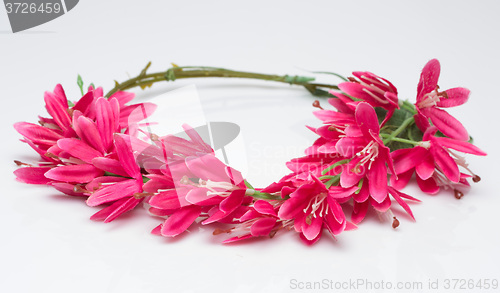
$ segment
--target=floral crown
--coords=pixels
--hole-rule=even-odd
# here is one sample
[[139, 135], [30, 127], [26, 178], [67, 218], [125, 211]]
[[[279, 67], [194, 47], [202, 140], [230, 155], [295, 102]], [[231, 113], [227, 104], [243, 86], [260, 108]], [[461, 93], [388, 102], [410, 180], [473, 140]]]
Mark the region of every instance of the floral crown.
[[[102, 88], [91, 85], [84, 94], [82, 79], [77, 79], [83, 96], [74, 102], [68, 99], [61, 85], [57, 85], [53, 91], [45, 93], [44, 99], [50, 118], [39, 117], [39, 125], [21, 121], [13, 126], [23, 137], [22, 141], [28, 144], [40, 155], [40, 161], [32, 164], [15, 161], [21, 167], [14, 172], [18, 180], [24, 183], [49, 185], [68, 195], [86, 198], [87, 206], [103, 206], [90, 219], [109, 222], [142, 205], [154, 216], [163, 220], [151, 233], [167, 237], [177, 236], [194, 225], [214, 225], [213, 234], [231, 234], [222, 242], [229, 243], [255, 237], [271, 238], [279, 231], [296, 231], [305, 243], [312, 244], [319, 240], [325, 228], [334, 237], [347, 230], [355, 229], [370, 209], [391, 219], [393, 229], [401, 224], [391, 211], [393, 203], [397, 204], [414, 220], [410, 204], [420, 200], [400, 191], [414, 175], [419, 188], [425, 193], [436, 194], [443, 188], [452, 191], [459, 200], [470, 186], [468, 181], [480, 182], [480, 177], [471, 171], [461, 153], [485, 156], [485, 152], [472, 144], [470, 136], [462, 124], [443, 109], [464, 104], [469, 96], [469, 90], [462, 88], [439, 90], [440, 63], [434, 59], [426, 64], [421, 74], [415, 103], [399, 99], [397, 89], [391, 82], [370, 72], [352, 72], [353, 76], [343, 81], [337, 85], [315, 83], [311, 77], [269, 75], [207, 67], [173, 67], [164, 72], [147, 74], [148, 65], [138, 77], [119, 83], [105, 96]], [[254, 188], [238, 171], [217, 158], [211, 145], [205, 142], [194, 128], [183, 124], [185, 138], [173, 135], [162, 136], [148, 131], [148, 123], [142, 121], [154, 112], [156, 105], [151, 103], [130, 104], [135, 95], [124, 90], [139, 86], [145, 88], [156, 82], [197, 77], [228, 77], [261, 79], [302, 86], [314, 95], [328, 98], [331, 109], [323, 108], [317, 99], [312, 105], [319, 109], [312, 113], [323, 123], [317, 127], [307, 127], [319, 136], [305, 151], [305, 156], [292, 159], [286, 165], [292, 172], [265, 188]]]

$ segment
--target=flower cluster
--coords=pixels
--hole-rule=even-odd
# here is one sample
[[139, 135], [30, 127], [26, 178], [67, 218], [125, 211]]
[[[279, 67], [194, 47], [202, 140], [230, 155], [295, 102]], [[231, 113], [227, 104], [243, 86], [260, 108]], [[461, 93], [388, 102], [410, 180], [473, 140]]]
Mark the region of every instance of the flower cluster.
[[324, 124], [316, 128], [308, 127], [320, 137], [305, 152], [305, 156], [290, 160], [286, 165], [292, 172], [265, 188], [254, 188], [243, 178], [241, 173], [218, 159], [210, 145], [204, 142], [198, 133], [188, 125], [183, 126], [187, 139], [171, 135], [159, 136], [146, 130], [147, 123], [142, 121], [153, 113], [156, 105], [148, 103], [127, 105], [135, 95], [119, 90], [108, 98], [103, 97], [102, 89], [90, 87], [85, 95], [73, 103], [69, 102], [61, 86], [45, 94], [46, 109], [51, 118], [40, 117], [40, 125], [24, 122], [15, 124], [16, 130], [24, 137], [22, 141], [30, 145], [42, 158], [36, 165], [15, 161], [22, 167], [14, 171], [19, 181], [34, 184], [47, 184], [68, 195], [85, 197], [88, 206], [103, 206], [91, 219], [109, 222], [142, 204], [152, 215], [164, 219], [151, 233], [168, 237], [178, 236], [193, 225], [215, 225], [214, 235], [227, 233], [231, 235], [224, 243], [262, 236], [272, 237], [280, 230], [295, 230], [305, 243], [312, 244], [319, 240], [325, 228], [334, 237], [346, 230], [354, 229], [366, 216], [370, 209], [393, 220], [392, 225], [395, 229], [399, 224], [391, 209], [394, 202], [414, 219], [409, 203], [420, 200], [400, 191], [415, 176], [417, 184], [424, 193], [435, 194], [443, 188], [452, 190], [457, 198], [461, 198], [469, 186], [468, 179], [478, 182], [481, 178], [471, 171], [461, 153], [487, 155], [469, 141], [469, 135], [461, 123], [441, 108], [457, 106], [467, 102], [469, 91], [461, 87], [439, 92], [438, 82], [440, 67], [438, 60], [431, 60], [423, 69], [417, 88], [417, 95], [415, 104], [399, 99], [396, 87], [387, 80], [369, 72], [353, 72], [354, 77], [338, 85], [339, 91], [330, 91], [332, 96], [327, 102], [337, 110], [323, 109], [317, 100], [313, 105], [321, 109], [313, 113]]

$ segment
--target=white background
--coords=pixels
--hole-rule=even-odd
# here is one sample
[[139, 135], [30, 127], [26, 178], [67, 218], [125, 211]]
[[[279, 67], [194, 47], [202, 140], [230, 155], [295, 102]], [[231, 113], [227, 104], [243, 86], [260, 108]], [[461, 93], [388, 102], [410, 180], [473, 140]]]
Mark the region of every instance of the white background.
[[[0, 292], [302, 292], [291, 288], [291, 279], [303, 282], [329, 280], [340, 282], [361, 278], [373, 282], [423, 282], [424, 293], [431, 279], [443, 286], [446, 278], [500, 279], [498, 170], [499, 114], [498, 72], [500, 67], [499, 8], [498, 1], [394, 1], [109, 1], [83, 0], [69, 13], [53, 21], [24, 32], [12, 35], [4, 8], [0, 8], [0, 56], [1, 138]], [[399, 212], [401, 226], [395, 231], [372, 214], [357, 230], [343, 233], [336, 241], [327, 236], [311, 248], [302, 244], [295, 233], [286, 233], [269, 240], [231, 245], [220, 245], [221, 238], [213, 238], [210, 229], [195, 231], [171, 240], [148, 234], [161, 220], [147, 216], [141, 208], [109, 225], [87, 219], [98, 209], [87, 207], [82, 200], [65, 196], [50, 188], [20, 184], [11, 173], [17, 168], [12, 160], [35, 161], [36, 157], [11, 126], [18, 121], [37, 122], [37, 115], [44, 114], [43, 93], [61, 82], [72, 99], [78, 98], [76, 75], [110, 90], [114, 79], [122, 81], [138, 73], [148, 61], [153, 61], [152, 72], [166, 69], [170, 64], [215, 66], [260, 72], [308, 75], [301, 69], [331, 71], [346, 75], [355, 70], [367, 70], [390, 79], [398, 88], [401, 98], [414, 99], [421, 67], [431, 58], [438, 58], [442, 65], [440, 84], [442, 90], [461, 85], [473, 92], [467, 105], [449, 111], [460, 119], [474, 137], [476, 144], [490, 154], [485, 158], [468, 157], [471, 166], [483, 179], [459, 202], [448, 191], [429, 197], [409, 186], [406, 191], [424, 201], [411, 206], [417, 218], [416, 224]], [[137, 98], [163, 93], [187, 85], [196, 84], [207, 119], [221, 121], [231, 121], [240, 125], [247, 150], [248, 178], [254, 185], [264, 186], [285, 174], [284, 162], [300, 153], [315, 138], [303, 125], [320, 125], [311, 113], [313, 98], [304, 89], [266, 82], [211, 79], [207, 80], [186, 80], [157, 85]]]

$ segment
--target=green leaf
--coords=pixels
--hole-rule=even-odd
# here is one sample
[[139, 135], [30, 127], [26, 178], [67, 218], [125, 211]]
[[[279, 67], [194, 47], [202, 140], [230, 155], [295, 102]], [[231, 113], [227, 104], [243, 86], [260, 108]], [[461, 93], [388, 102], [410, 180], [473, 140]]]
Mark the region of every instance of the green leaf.
[[[396, 109], [391, 119], [389, 119], [381, 130], [381, 134], [390, 134], [400, 126], [406, 120], [415, 114], [404, 108]], [[415, 123], [411, 123], [405, 130], [400, 133], [397, 137], [410, 140], [417, 141], [422, 141], [423, 134], [420, 130]], [[388, 143], [388, 146], [392, 152], [393, 151], [398, 149], [409, 148], [413, 147], [413, 145], [401, 142], [391, 141], [393, 142]], [[387, 111], [381, 108], [375, 108], [378, 118], [380, 124], [385, 117]]]
[[77, 84], [80, 89], [82, 97], [84, 94], [83, 85], [83, 81], [81, 76], [78, 74], [77, 80]]

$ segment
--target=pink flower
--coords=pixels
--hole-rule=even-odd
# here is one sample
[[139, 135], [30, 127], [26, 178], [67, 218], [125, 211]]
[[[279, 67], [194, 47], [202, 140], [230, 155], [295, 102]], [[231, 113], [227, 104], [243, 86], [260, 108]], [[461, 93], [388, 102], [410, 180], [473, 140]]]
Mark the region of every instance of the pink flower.
[[[52, 118], [46, 118], [40, 117], [40, 125], [24, 122], [14, 124], [15, 129], [24, 136], [23, 141], [27, 143], [41, 156], [42, 160], [39, 167], [30, 166], [25, 168], [38, 168], [34, 170], [27, 170], [19, 169], [14, 172], [20, 181], [32, 183], [63, 186], [59, 183], [72, 184], [82, 184], [87, 183], [104, 174], [103, 170], [93, 164], [95, 158], [102, 157], [113, 152], [113, 135], [117, 133], [126, 132], [130, 123], [136, 123], [150, 115], [156, 107], [154, 104], [146, 103], [127, 106], [125, 104], [133, 98], [133, 94], [122, 92], [117, 92], [108, 100], [102, 97], [102, 88], [95, 89], [91, 87], [87, 93], [70, 108], [63, 87], [58, 84], [52, 92], [46, 92], [44, 97], [47, 111]], [[66, 187], [59, 190], [71, 190]], [[45, 171], [42, 176], [41, 170]]]
[[351, 159], [348, 163], [344, 165], [344, 169], [341, 174], [340, 183], [342, 187], [348, 188], [357, 184], [362, 178], [367, 178], [369, 182], [369, 193], [379, 203], [383, 202], [387, 195], [387, 165], [393, 174], [394, 169], [389, 148], [385, 146], [379, 136], [380, 129], [376, 113], [372, 106], [364, 102], [358, 104], [355, 114], [356, 124], [346, 135], [337, 142], [336, 148], [339, 153], [346, 158]]
[[264, 200], [256, 200], [253, 204], [237, 221], [241, 223], [226, 231], [219, 229], [214, 230], [214, 235], [222, 233], [240, 234], [228, 239], [224, 240], [223, 243], [230, 243], [250, 238], [268, 236], [273, 237], [277, 230], [283, 228], [283, 226], [279, 221], [277, 213], [277, 209], [280, 205], [280, 201], [274, 205], [269, 202]]
[[399, 109], [398, 100], [398, 93], [396, 87], [391, 82], [372, 73], [368, 72], [353, 72], [353, 75], [357, 78], [350, 78], [350, 82], [345, 82], [338, 85], [340, 89], [349, 95], [355, 98], [360, 99], [368, 103], [373, 107], [380, 107], [388, 111], [382, 125], [389, 120], [396, 109]]
[[344, 188], [337, 188], [327, 189], [323, 183], [315, 176], [311, 175], [311, 179], [305, 182], [288, 196], [291, 197], [285, 201], [279, 209], [278, 216], [281, 220], [293, 220], [295, 230], [301, 234], [301, 238], [308, 244], [312, 244], [319, 240], [323, 227], [326, 227], [333, 236], [339, 234], [345, 229], [347, 222], [343, 210], [335, 197], [344, 197], [355, 192], [358, 187]]
[[[87, 184], [87, 187], [91, 193], [87, 201], [88, 206], [97, 206], [106, 203], [112, 203], [110, 206], [103, 209], [91, 217], [91, 219], [98, 220], [104, 220], [104, 222], [110, 222], [125, 212], [131, 210], [141, 202], [143, 198], [136, 195], [142, 193], [143, 179], [140, 169], [135, 160], [131, 147], [130, 138], [126, 135], [114, 134], [114, 142], [116, 153], [121, 167], [127, 175], [127, 178], [112, 176], [106, 176], [95, 179], [101, 183], [109, 183], [107, 184], [98, 184], [97, 190], [92, 190]], [[115, 169], [114, 164], [109, 161], [108, 165], [110, 165], [109, 169]], [[105, 163], [103, 165], [104, 169], [108, 169]]]
[[417, 90], [417, 96], [415, 121], [418, 127], [424, 132], [430, 127], [429, 119], [445, 136], [459, 140], [466, 141], [470, 138], [463, 125], [456, 119], [445, 111], [439, 108], [445, 108], [458, 106], [464, 104], [468, 99], [470, 91], [464, 88], [454, 88], [439, 92], [438, 80], [440, 73], [440, 64], [438, 60], [434, 59], [426, 64], [423, 68]]
[[328, 167], [332, 165], [342, 161], [346, 159], [337, 153], [329, 154], [320, 153], [304, 156], [306, 157], [295, 158], [286, 163], [286, 166], [295, 174], [294, 177], [298, 179], [307, 180], [311, 174], [319, 178], [323, 175], [336, 175], [340, 174], [342, 167], [333, 168], [324, 174], [323, 171]]
[[354, 112], [357, 103], [353, 101], [345, 95], [332, 92], [330, 92], [338, 98], [331, 98], [327, 101], [339, 111], [327, 110], [320, 107], [318, 101], [318, 106], [322, 109], [312, 113], [323, 122], [323, 126], [317, 128], [309, 127], [308, 128], [320, 136], [311, 147], [307, 148], [305, 152], [307, 155], [322, 154], [335, 154], [337, 151], [335, 146], [338, 140], [349, 131], [350, 125], [355, 124]]
[[[172, 189], [151, 197], [148, 203], [154, 208], [153, 212], [164, 214], [161, 210], [166, 211], [166, 215], [171, 215], [161, 226], [161, 235], [166, 236], [176, 236], [183, 232], [204, 212], [209, 216], [201, 223], [205, 225], [215, 222], [223, 222], [226, 218], [231, 219], [234, 212], [242, 205], [251, 201], [251, 197], [245, 197], [247, 189], [245, 185], [244, 180], [239, 171], [227, 166], [211, 154], [208, 154], [197, 157], [186, 157], [185, 164], [192, 177], [182, 176], [179, 182], [174, 182], [177, 189]], [[180, 174], [173, 174], [172, 178], [179, 178]]]
[[399, 179], [391, 178], [392, 185], [399, 189], [403, 188], [408, 182], [414, 172], [417, 174], [416, 178], [418, 184], [422, 191], [432, 194], [436, 193], [440, 190], [440, 186], [446, 186], [450, 187], [454, 184], [464, 181], [466, 177], [460, 172], [459, 166], [470, 172], [476, 182], [479, 180], [479, 176], [475, 175], [469, 168], [464, 158], [455, 152], [456, 151], [482, 156], [487, 154], [471, 143], [445, 137], [436, 137], [437, 127], [431, 126], [426, 131], [421, 142], [413, 148], [395, 150], [391, 155], [394, 161], [395, 171]]
[[370, 206], [374, 208], [377, 212], [384, 213], [388, 211], [391, 213], [389, 210], [392, 204], [390, 198], [390, 196], [395, 199], [398, 204], [409, 214], [412, 219], [415, 219], [410, 207], [404, 200], [405, 199], [411, 200], [417, 202], [421, 201], [397, 190], [391, 186], [387, 186], [387, 193], [383, 201], [381, 202], [376, 201], [370, 194], [368, 186], [371, 185], [365, 181], [369, 180], [364, 180], [360, 188], [356, 192], [352, 194], [353, 204], [353, 208], [351, 216], [351, 221], [355, 224], [360, 223], [365, 217]]

